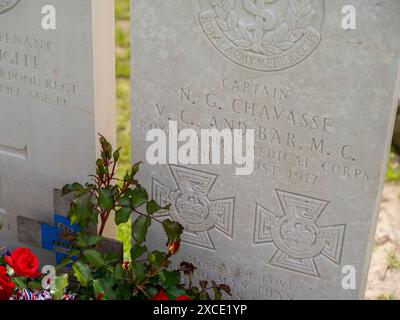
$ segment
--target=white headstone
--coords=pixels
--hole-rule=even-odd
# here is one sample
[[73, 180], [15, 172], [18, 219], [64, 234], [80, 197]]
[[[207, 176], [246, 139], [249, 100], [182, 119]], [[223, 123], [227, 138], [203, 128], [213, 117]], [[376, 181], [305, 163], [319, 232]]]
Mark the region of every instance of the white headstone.
[[[166, 165], [143, 165], [140, 178], [143, 184], [151, 190], [153, 198], [163, 203], [172, 203], [171, 217], [186, 226], [181, 252], [176, 261], [192, 261], [198, 268], [198, 278], [213, 280], [231, 285], [235, 298], [261, 299], [347, 299], [363, 297], [387, 162], [399, 92], [400, 24], [400, 2], [396, 0], [377, 1], [353, 0], [344, 1], [304, 0], [198, 0], [138, 0], [133, 2], [133, 100], [132, 115], [133, 161], [146, 161], [146, 150], [154, 142], [145, 142], [146, 135], [151, 128], [160, 128], [173, 134], [168, 121], [177, 121], [179, 129], [255, 129], [255, 170], [250, 176], [236, 176], [236, 165], [185, 165], [171, 161]], [[153, 245], [166, 244], [160, 231], [150, 236]], [[356, 29], [344, 30], [353, 24], [350, 7], [342, 11], [344, 5], [354, 6]]]
[[[5, 226], [0, 232], [0, 246], [15, 247], [22, 244], [17, 242], [16, 227], [16, 216], [20, 215], [52, 224], [54, 211], [53, 206], [53, 189], [75, 181], [86, 182], [89, 174], [95, 173], [95, 164], [98, 133], [103, 134], [113, 142], [115, 137], [114, 108], [115, 91], [114, 42], [114, 3], [110, 0], [76, 0], [72, 1], [56, 0], [4, 1], [0, 3], [0, 218]], [[42, 7], [52, 4], [56, 14], [56, 29], [46, 30], [42, 28], [42, 20], [48, 12], [42, 13]], [[43, 264], [54, 255], [42, 251], [41, 255]]]

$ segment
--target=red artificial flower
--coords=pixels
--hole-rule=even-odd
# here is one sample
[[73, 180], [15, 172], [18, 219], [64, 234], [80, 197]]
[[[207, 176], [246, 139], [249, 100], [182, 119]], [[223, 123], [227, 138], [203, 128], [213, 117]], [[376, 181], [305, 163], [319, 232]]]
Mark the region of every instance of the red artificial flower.
[[37, 257], [28, 249], [24, 248], [19, 248], [12, 252], [11, 256], [5, 258], [10, 267], [14, 270], [17, 276], [34, 278], [40, 276], [40, 272], [38, 270], [39, 266], [39, 262]]
[[0, 266], [0, 300], [9, 300], [10, 298], [13, 294], [15, 286], [15, 283], [11, 281], [9, 276], [7, 274], [7, 270], [4, 266]]
[[[164, 291], [162, 288], [151, 300], [170, 300], [168, 296]], [[193, 300], [187, 296], [180, 296], [175, 299], [175, 300], [179, 301], [188, 300]]]
[[179, 250], [180, 246], [180, 241], [173, 241], [168, 244], [168, 249], [169, 253], [171, 256], [176, 254]]
[[153, 301], [160, 300], [170, 300], [168, 296], [166, 294], [162, 288], [151, 300], [155, 300]]

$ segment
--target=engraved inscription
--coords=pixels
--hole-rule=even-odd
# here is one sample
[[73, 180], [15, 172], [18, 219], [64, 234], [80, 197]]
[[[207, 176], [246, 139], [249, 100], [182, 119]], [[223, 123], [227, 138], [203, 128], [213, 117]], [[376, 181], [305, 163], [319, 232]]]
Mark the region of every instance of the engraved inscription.
[[302, 195], [279, 190], [276, 190], [280, 205], [283, 213], [275, 213], [268, 210], [257, 204], [254, 237], [254, 244], [273, 243], [277, 249], [274, 255], [270, 261], [271, 265], [281, 268], [320, 278], [320, 275], [313, 259], [321, 255], [338, 265], [340, 264], [343, 243], [345, 231], [345, 225], [328, 226], [322, 227], [317, 224], [319, 218], [326, 208], [329, 203], [325, 200], [317, 199]]
[[322, 39], [320, 31], [324, 18], [324, 0], [203, 0], [203, 7], [207, 9], [200, 13], [199, 20], [205, 34], [210, 41], [222, 54], [235, 63], [247, 68], [259, 71], [277, 71], [293, 67], [308, 57], [319, 45]]
[[186, 228], [182, 237], [182, 241], [192, 245], [210, 249], [216, 249], [209, 234], [209, 230], [214, 228], [230, 238], [233, 238], [233, 223], [235, 204], [235, 198], [233, 197], [223, 199], [211, 200], [208, 196], [218, 176], [210, 173], [200, 171], [172, 165], [169, 166], [172, 175], [178, 188], [174, 192], [153, 178], [152, 181], [152, 196], [158, 203], [165, 205], [172, 202], [171, 218], [180, 223]]
[[35, 103], [60, 107], [75, 106], [81, 105], [77, 102], [81, 98], [81, 93], [77, 82], [70, 79], [66, 79], [64, 75], [58, 72], [49, 72], [49, 59], [59, 48], [55, 42], [41, 38], [21, 34], [17, 34], [11, 31], [1, 30], [0, 33], [0, 95], [23, 99]]
[[[153, 107], [152, 117], [148, 118], [140, 118], [139, 129], [145, 136], [149, 129], [157, 128], [163, 130], [168, 134], [169, 121], [174, 120], [178, 122], [179, 127], [196, 129], [200, 135], [200, 129], [232, 130], [237, 129], [255, 129], [255, 176], [266, 176], [271, 183], [284, 182], [288, 181], [293, 185], [306, 184], [310, 186], [316, 186], [332, 181], [342, 180], [367, 187], [376, 178], [370, 165], [362, 162], [363, 149], [345, 137], [337, 138], [336, 134], [344, 129], [342, 120], [333, 112], [322, 112], [300, 109], [295, 100], [300, 94], [293, 90], [290, 85], [281, 85], [259, 81], [222, 77], [219, 87], [208, 88], [202, 92], [189, 86], [173, 88], [170, 97], [150, 99], [148, 103]], [[330, 107], [323, 103], [320, 110]]]
[[20, 0], [1, 0], [0, 3], [0, 14], [2, 14], [10, 10], [16, 6], [19, 1]]
[[[201, 257], [189, 254], [183, 256], [183, 260], [194, 264], [198, 268], [191, 282], [196, 282], [201, 280], [214, 281], [227, 284], [232, 288], [232, 295], [230, 298], [235, 300], [250, 299], [285, 300], [293, 300], [296, 284], [291, 277], [280, 276], [274, 272], [261, 272], [253, 270], [247, 266], [240, 265], [233, 263], [228, 263], [220, 259], [215, 259], [211, 257]], [[179, 268], [178, 263], [173, 263], [173, 266]]]

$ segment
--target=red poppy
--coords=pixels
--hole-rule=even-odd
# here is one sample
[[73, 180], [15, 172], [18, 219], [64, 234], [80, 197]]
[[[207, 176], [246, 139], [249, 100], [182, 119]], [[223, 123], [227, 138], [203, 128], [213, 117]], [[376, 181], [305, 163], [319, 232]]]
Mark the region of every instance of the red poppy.
[[179, 301], [188, 300], [192, 300], [190, 297], [186, 296], [179, 296], [181, 297], [177, 297], [175, 300]]

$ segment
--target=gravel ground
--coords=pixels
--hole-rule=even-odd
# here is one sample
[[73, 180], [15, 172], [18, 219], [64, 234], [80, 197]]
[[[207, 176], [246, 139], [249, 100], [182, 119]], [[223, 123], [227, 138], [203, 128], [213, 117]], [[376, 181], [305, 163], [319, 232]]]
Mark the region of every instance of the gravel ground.
[[368, 277], [368, 281], [366, 295], [366, 299], [400, 299], [400, 206], [400, 184], [389, 183], [385, 185], [375, 240], [371, 264]]

